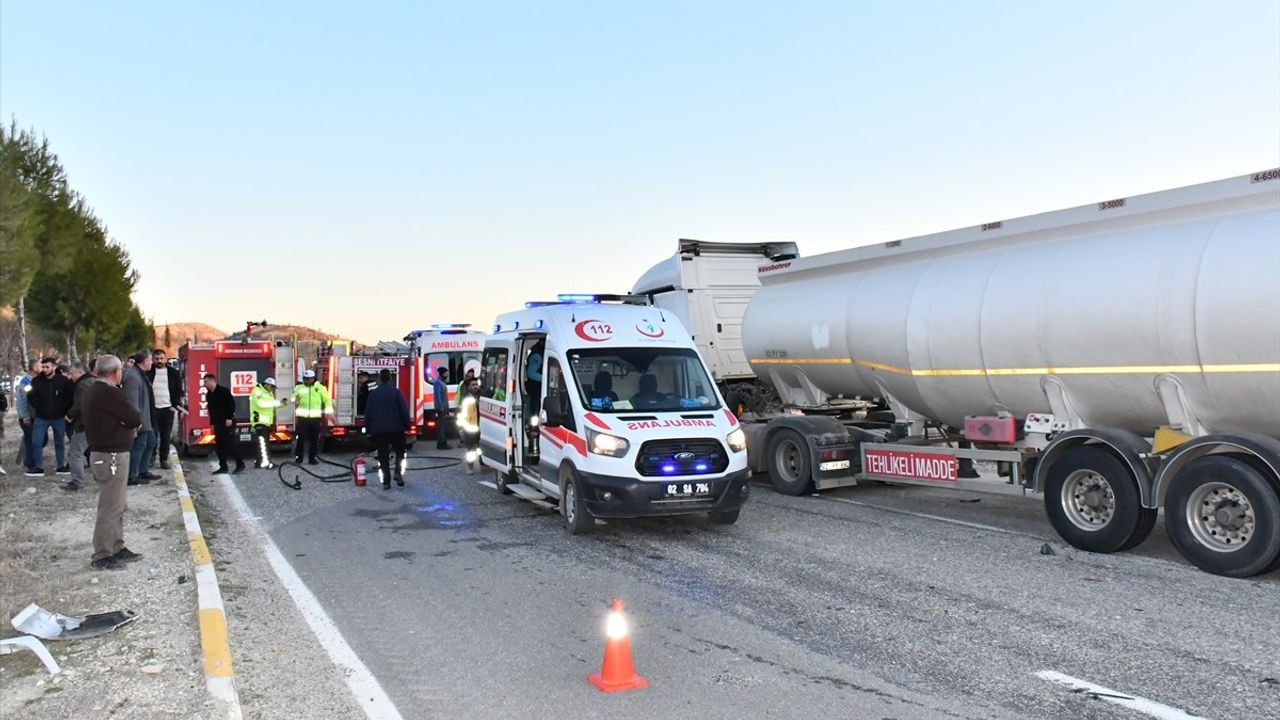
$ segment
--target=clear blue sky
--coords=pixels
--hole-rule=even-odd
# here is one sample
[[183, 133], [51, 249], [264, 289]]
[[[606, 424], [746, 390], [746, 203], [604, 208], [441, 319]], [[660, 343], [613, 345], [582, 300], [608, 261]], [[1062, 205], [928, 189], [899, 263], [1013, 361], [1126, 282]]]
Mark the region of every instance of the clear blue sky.
[[408, 329], [448, 319], [489, 327], [496, 312], [562, 291], [623, 291], [682, 237], [721, 241], [793, 240], [810, 254], [1262, 170], [1280, 165], [1280, 2], [833, 2], [189, 3], [4, 1], [0, 8], [0, 112], [49, 135], [72, 177], [141, 270], [138, 302], [158, 321], [204, 321], [232, 330], [250, 317], [316, 326], [367, 341], [400, 337]]

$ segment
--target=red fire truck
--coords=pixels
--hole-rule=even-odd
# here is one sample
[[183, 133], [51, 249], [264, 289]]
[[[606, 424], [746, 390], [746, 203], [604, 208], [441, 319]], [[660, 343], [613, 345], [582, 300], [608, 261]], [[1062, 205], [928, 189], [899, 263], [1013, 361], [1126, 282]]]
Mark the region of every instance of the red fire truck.
[[[282, 399], [290, 397], [295, 383], [294, 349], [287, 344], [265, 340], [221, 340], [207, 345], [183, 344], [177, 352], [187, 398], [188, 412], [182, 415], [178, 449], [185, 454], [209, 454], [215, 440], [209, 417], [202, 378], [207, 373], [215, 374], [220, 384], [229, 388], [235, 400], [236, 410], [236, 429], [240, 442], [252, 441], [249, 413], [249, 396], [256, 385], [267, 377], [275, 377], [278, 386], [277, 397]], [[275, 427], [269, 438], [273, 446], [288, 445], [293, 442], [293, 407], [287, 406], [277, 409]]]
[[[389, 354], [348, 356], [341, 352], [335, 352], [320, 360], [317, 367], [317, 381], [327, 388], [333, 401], [334, 423], [324, 425], [323, 435], [328, 438], [339, 439], [363, 436], [365, 402], [368, 395], [378, 384], [379, 372], [386, 368], [392, 375], [391, 381], [405, 397], [411, 410], [417, 406], [418, 396], [419, 359], [410, 354]], [[414, 424], [406, 433], [410, 445], [418, 435], [418, 416], [414, 415]]]
[[415, 411], [415, 416], [422, 419], [422, 429], [424, 436], [435, 436], [438, 422], [434, 405], [433, 385], [438, 367], [448, 367], [449, 408], [455, 408], [459, 382], [464, 378], [467, 370], [473, 370], [478, 378], [480, 372], [482, 352], [485, 334], [468, 330], [471, 325], [456, 323], [433, 324], [430, 328], [412, 331], [404, 338], [411, 348], [411, 355], [417, 358], [419, 371], [417, 375], [419, 385], [416, 405], [410, 405]]

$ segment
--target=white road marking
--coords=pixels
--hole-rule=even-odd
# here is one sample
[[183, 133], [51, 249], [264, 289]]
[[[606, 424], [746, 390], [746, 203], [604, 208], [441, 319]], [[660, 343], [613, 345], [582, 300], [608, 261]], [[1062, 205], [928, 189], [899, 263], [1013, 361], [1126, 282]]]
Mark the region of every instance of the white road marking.
[[1075, 691], [1140, 712], [1162, 720], [1205, 720], [1204, 717], [1192, 715], [1182, 710], [1165, 705], [1149, 699], [1120, 692], [1054, 671], [1044, 670], [1034, 674], [1039, 678], [1065, 686]]
[[[264, 544], [264, 551], [268, 561], [314, 633], [333, 661], [341, 671], [351, 692], [369, 720], [403, 720], [397, 708], [368, 668], [345, 639], [317, 599], [284, 556], [271, 538], [259, 530]], [[248, 520], [253, 514], [234, 482], [228, 481], [222, 485], [242, 518]]]
[[910, 516], [951, 524], [958, 526], [1045, 541], [1050, 539], [1027, 533], [1015, 531], [1004, 528], [945, 517], [927, 513], [905, 510], [839, 497], [824, 495], [816, 495], [821, 499], [843, 503], [875, 510]]

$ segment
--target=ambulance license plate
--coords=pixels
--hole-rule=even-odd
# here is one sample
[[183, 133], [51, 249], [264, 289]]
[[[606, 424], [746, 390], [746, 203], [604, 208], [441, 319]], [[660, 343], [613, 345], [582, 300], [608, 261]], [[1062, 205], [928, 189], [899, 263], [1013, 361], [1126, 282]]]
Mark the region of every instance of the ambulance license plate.
[[665, 485], [665, 498], [679, 498], [707, 496], [711, 494], [711, 484], [706, 482], [693, 482], [689, 483], [673, 483]]

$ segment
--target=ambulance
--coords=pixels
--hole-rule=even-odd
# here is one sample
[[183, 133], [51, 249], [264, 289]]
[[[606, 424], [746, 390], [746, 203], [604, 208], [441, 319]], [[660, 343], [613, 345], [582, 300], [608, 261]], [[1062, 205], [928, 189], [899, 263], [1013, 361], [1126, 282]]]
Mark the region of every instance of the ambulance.
[[735, 523], [750, 491], [745, 434], [725, 404], [688, 332], [671, 312], [639, 304], [644, 298], [604, 295], [561, 295], [556, 302], [527, 303], [524, 310], [501, 315], [483, 349], [479, 409], [481, 462], [496, 472], [494, 487], [559, 509], [571, 534], [589, 533], [596, 518], [628, 518], [706, 513], [715, 524]]
[[449, 408], [457, 408], [458, 385], [469, 369], [478, 377], [481, 364], [481, 353], [486, 335], [469, 329], [471, 324], [461, 323], [437, 323], [428, 328], [412, 331], [406, 335], [405, 342], [409, 344], [412, 354], [419, 358], [418, 386], [413, 409], [424, 437], [435, 437], [439, 422], [435, 409], [433, 384], [441, 366], [448, 369]]

